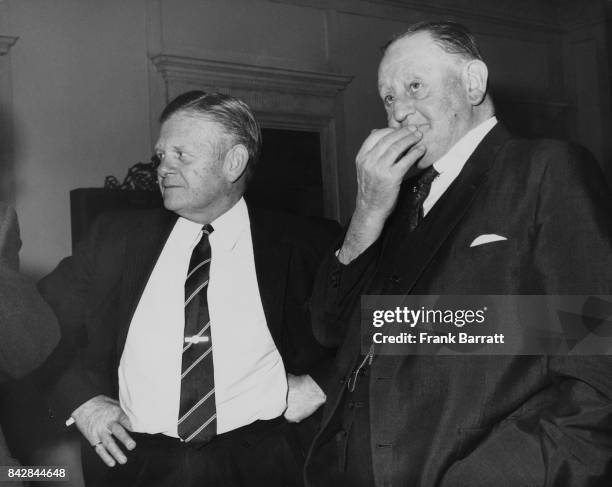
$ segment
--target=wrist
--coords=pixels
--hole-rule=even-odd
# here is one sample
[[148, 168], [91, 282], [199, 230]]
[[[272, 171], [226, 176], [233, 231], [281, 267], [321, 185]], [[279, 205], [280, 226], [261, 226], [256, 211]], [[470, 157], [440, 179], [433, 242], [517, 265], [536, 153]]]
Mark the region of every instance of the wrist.
[[383, 225], [386, 220], [392, 211], [392, 207], [388, 208], [374, 207], [376, 206], [369, 205], [362, 200], [358, 198], [352, 218], [352, 220], [359, 220], [359, 221], [369, 225], [374, 224], [374, 225], [378, 224]]
[[344, 265], [348, 264], [359, 256], [378, 239], [383, 230], [387, 215], [379, 212], [365, 211], [356, 210], [351, 220], [342, 246], [337, 255], [338, 260]]

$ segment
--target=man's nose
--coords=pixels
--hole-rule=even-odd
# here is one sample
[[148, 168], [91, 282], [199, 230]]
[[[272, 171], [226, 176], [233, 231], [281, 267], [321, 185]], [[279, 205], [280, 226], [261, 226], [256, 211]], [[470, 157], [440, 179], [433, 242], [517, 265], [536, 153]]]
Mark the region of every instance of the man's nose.
[[168, 174], [172, 172], [173, 164], [172, 158], [167, 156], [158, 157], [159, 165], [158, 163], [157, 171], [158, 177], [163, 178], [167, 176]]
[[407, 123], [409, 116], [415, 113], [414, 103], [410, 100], [405, 100], [397, 99], [393, 105], [390, 115], [389, 125], [393, 127], [400, 127]]
[[163, 178], [167, 175], [168, 171], [167, 162], [166, 164], [165, 160], [160, 158], [159, 161], [157, 168], [157, 174], [159, 178]]

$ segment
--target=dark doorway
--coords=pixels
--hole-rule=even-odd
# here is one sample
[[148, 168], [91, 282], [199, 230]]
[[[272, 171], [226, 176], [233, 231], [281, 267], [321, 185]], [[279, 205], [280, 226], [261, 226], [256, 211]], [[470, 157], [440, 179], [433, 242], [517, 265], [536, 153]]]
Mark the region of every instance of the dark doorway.
[[255, 206], [280, 210], [302, 215], [323, 216], [323, 191], [321, 169], [321, 150], [319, 133], [293, 130], [263, 128], [262, 133], [262, 154], [254, 175], [246, 194], [248, 201]]

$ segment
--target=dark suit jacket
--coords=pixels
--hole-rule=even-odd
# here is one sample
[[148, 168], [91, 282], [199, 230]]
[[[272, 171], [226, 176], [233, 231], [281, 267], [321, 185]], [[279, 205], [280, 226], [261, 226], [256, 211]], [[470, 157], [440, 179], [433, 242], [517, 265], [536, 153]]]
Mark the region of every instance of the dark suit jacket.
[[[20, 378], [41, 364], [59, 341], [59, 327], [51, 310], [38, 293], [34, 284], [24, 276], [18, 273], [18, 252], [21, 245], [16, 213], [13, 209], [0, 203], [0, 382]], [[10, 465], [15, 463], [11, 459], [0, 429], [0, 465]]]
[[[512, 137], [500, 124], [485, 137], [454, 182], [413, 233], [407, 233], [403, 220], [405, 189], [379, 241], [348, 266], [343, 266], [330, 254], [318, 277], [313, 298], [316, 336], [327, 345], [342, 343], [333, 369], [321, 430], [312, 445], [305, 472], [311, 486], [328, 485], [333, 473], [345, 467], [341, 456], [348, 437], [339, 420], [346, 378], [354, 368], [360, 353], [359, 294], [429, 295], [480, 294], [612, 294], [612, 199], [599, 168], [584, 149], [555, 141], [529, 141]], [[610, 357], [530, 356], [375, 356], [368, 378], [372, 464], [376, 486], [554, 486], [612, 485], [612, 468], [612, 361]], [[471, 242], [481, 234], [499, 234], [508, 239], [470, 248]]]
[[[166, 209], [104, 215], [95, 222], [89, 235], [76, 249], [72, 257], [63, 260], [55, 270], [39, 283], [40, 291], [56, 313], [67, 338], [62, 347], [63, 354], [76, 353], [70, 366], [59, 378], [56, 388], [54, 414], [62, 422], [81, 404], [100, 393], [114, 398], [118, 396], [117, 368], [121, 357], [131, 319], [153, 268], [177, 217]], [[315, 271], [323, 255], [337, 237], [339, 229], [337, 224], [319, 219], [298, 217], [249, 208], [255, 263], [261, 298], [268, 326], [288, 372], [295, 374], [310, 373], [317, 381], [330, 357], [330, 351], [316, 343], [310, 328], [309, 301]]]

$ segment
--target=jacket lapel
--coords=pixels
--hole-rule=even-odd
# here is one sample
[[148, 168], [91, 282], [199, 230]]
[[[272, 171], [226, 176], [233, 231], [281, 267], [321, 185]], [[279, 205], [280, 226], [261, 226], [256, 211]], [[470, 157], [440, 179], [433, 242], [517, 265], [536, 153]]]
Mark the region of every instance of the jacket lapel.
[[374, 281], [377, 291], [387, 294], [408, 294], [442, 245], [467, 212], [487, 178], [490, 169], [499, 151], [511, 135], [499, 122], [485, 137], [468, 160], [460, 174], [428, 214], [425, 219], [413, 233], [406, 232], [406, 219], [397, 218], [388, 233], [382, 261]]
[[132, 228], [128, 234], [126, 243], [125, 264], [121, 286], [119, 325], [117, 340], [117, 346], [118, 358], [122, 354], [131, 320], [150, 276], [168, 237], [177, 219], [176, 214], [163, 210], [156, 210], [152, 212], [144, 213], [142, 218]]
[[257, 282], [268, 327], [277, 347], [281, 351], [281, 338], [283, 307], [286, 285], [288, 264], [290, 255], [290, 247], [282, 237], [282, 229], [278, 227], [272, 219], [266, 217], [265, 211], [248, 206]]

